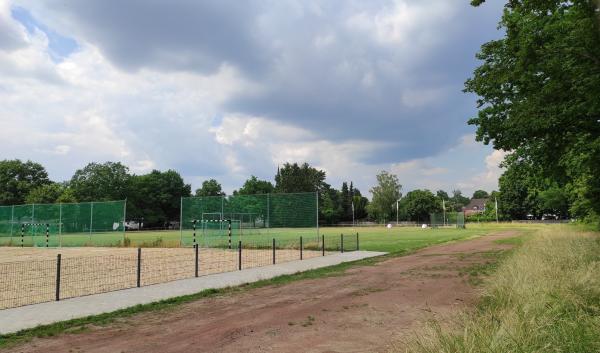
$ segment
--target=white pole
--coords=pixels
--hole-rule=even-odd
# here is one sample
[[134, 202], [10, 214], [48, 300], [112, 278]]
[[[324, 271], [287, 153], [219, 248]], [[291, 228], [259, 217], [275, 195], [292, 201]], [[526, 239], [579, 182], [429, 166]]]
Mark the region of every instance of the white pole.
[[352, 201], [351, 205], [352, 209], [352, 224], [354, 228], [355, 225], [355, 210], [353, 200]]
[[398, 227], [399, 221], [399, 200], [396, 200], [396, 212], [397, 210], [396, 214], [397, 218], [396, 216], [396, 224]]
[[182, 229], [183, 223], [183, 197], [181, 197], [180, 200], [180, 247], [182, 247], [182, 237], [183, 227]]
[[445, 201], [446, 200], [442, 199], [443, 213], [443, 223], [444, 227], [446, 225], [445, 208]]
[[496, 196], [495, 198], [495, 208], [496, 218], [496, 222], [499, 223], [498, 216], [498, 204]]

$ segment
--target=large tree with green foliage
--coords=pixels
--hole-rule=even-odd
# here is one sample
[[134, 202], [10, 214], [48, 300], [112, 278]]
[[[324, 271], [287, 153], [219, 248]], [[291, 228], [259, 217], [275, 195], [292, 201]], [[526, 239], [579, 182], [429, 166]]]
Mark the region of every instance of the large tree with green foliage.
[[483, 190], [476, 190], [473, 194], [472, 199], [481, 199], [488, 198], [489, 196], [488, 192]]
[[119, 162], [106, 162], [101, 164], [97, 163], [90, 163], [82, 169], [77, 170], [74, 174], [69, 184], [77, 200], [82, 201], [101, 201], [122, 200], [126, 198], [131, 176], [127, 167]]
[[417, 189], [409, 192], [402, 198], [400, 207], [406, 215], [410, 221], [425, 222], [429, 221], [431, 213], [441, 212], [442, 208], [438, 198], [430, 191]]
[[272, 183], [268, 181], [264, 180], [259, 180], [256, 176], [252, 175], [249, 179], [248, 178], [240, 189], [233, 192], [233, 195], [243, 195], [262, 194], [266, 194], [274, 192], [274, 187]]
[[27, 196], [32, 190], [47, 184], [50, 184], [51, 182], [45, 169], [41, 164], [28, 161], [26, 162], [17, 159], [13, 160], [4, 160], [0, 161], [0, 205], [7, 205], [20, 204], [24, 203]]
[[[477, 57], [483, 62], [466, 83], [466, 91], [478, 94], [479, 114], [468, 122], [477, 126], [477, 139], [487, 144], [492, 143], [495, 148], [510, 151], [514, 157], [509, 163], [529, 164], [554, 183], [570, 191], [569, 198], [572, 204], [586, 204], [600, 213], [600, 111], [600, 26], [598, 2], [593, 0], [560, 1], [556, 0], [511, 0], [507, 3], [499, 26], [505, 33], [504, 37], [484, 44]], [[481, 5], [485, 0], [473, 0], [473, 6]]]
[[402, 187], [397, 176], [386, 171], [382, 171], [376, 176], [377, 184], [369, 190], [373, 196], [368, 208], [369, 216], [373, 219], [381, 221], [389, 220], [395, 217], [394, 212], [397, 200], [399, 200], [401, 196], [401, 189]]
[[195, 193], [195, 196], [224, 196], [225, 192], [222, 191], [222, 187], [220, 183], [215, 179], [211, 179], [203, 181], [201, 188], [197, 189]]
[[145, 225], [150, 227], [155, 226], [161, 227], [170, 221], [178, 220], [180, 215], [180, 203], [181, 197], [187, 197], [191, 195], [191, 186], [185, 183], [183, 179], [178, 172], [171, 170], [163, 172], [154, 169], [151, 173], [143, 175], [136, 175], [131, 178], [130, 184], [128, 192], [127, 212], [129, 219], [139, 219], [143, 217]]
[[311, 167], [307, 162], [301, 165], [295, 164], [285, 163], [282, 168], [279, 168], [275, 178], [276, 183], [275, 188], [276, 192], [284, 193], [305, 192], [315, 192], [324, 190], [325, 184], [325, 179], [326, 175], [324, 171]]
[[25, 202], [28, 203], [66, 203], [77, 202], [71, 189], [69, 188], [67, 183], [57, 183], [51, 182], [51, 183], [42, 185], [31, 190], [27, 196]]

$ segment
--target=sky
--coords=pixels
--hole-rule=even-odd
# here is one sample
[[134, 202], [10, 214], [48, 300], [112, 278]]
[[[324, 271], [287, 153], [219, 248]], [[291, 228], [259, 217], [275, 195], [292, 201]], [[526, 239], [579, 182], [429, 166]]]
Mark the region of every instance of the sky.
[[286, 162], [306, 162], [327, 172], [327, 182], [338, 189], [343, 181], [352, 181], [365, 195], [382, 169], [397, 174], [405, 192], [418, 188], [460, 190], [467, 195], [478, 189], [495, 190], [504, 153], [475, 141], [475, 128], [465, 123], [477, 113], [475, 96], [462, 92], [464, 82], [478, 65], [475, 55], [483, 43], [502, 36], [496, 27], [502, 12], [502, 2], [490, 2], [473, 9], [467, 0], [260, 0], [221, 0], [185, 1], [127, 0], [116, 2], [100, 0], [0, 0], [0, 159], [32, 160], [44, 164], [53, 180], [64, 181], [89, 162], [121, 161], [137, 174], [170, 169], [177, 170], [195, 190], [205, 179], [216, 178], [229, 194], [251, 175], [272, 181], [278, 166]]

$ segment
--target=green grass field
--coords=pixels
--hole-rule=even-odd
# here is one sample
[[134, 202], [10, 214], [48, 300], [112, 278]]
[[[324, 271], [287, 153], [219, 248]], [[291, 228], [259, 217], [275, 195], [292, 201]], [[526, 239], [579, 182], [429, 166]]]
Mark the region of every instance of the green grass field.
[[[356, 246], [355, 234], [359, 232], [360, 250], [366, 250], [392, 252], [404, 252], [435, 244], [464, 239], [476, 236], [484, 235], [490, 232], [513, 229], [529, 232], [544, 226], [536, 225], [499, 224], [490, 223], [486, 224], [469, 224], [466, 229], [447, 228], [427, 229], [412, 227], [396, 227], [389, 229], [382, 227], [321, 227], [318, 234], [326, 236], [326, 249], [332, 249], [339, 248], [340, 234], [344, 234], [345, 243], [344, 248], [349, 249]], [[112, 246], [147, 247], [179, 247], [181, 235], [179, 229], [169, 231], [137, 231], [127, 232], [124, 239], [122, 232], [97, 233], [89, 234], [64, 234], [60, 237], [51, 234], [49, 238], [49, 247], [97, 246], [104, 247]], [[294, 247], [298, 245], [300, 236], [302, 235], [305, 247], [317, 246], [319, 239], [315, 229], [299, 228], [281, 228], [277, 229], [262, 230], [258, 233], [253, 233], [250, 229], [240, 236], [239, 232], [234, 230], [232, 240], [234, 248], [240, 239], [246, 245], [252, 244], [256, 246], [270, 246], [272, 239], [276, 239], [278, 247]], [[198, 241], [202, 246], [219, 247], [227, 246], [228, 237], [224, 233], [217, 235], [213, 233], [209, 235], [203, 235], [199, 229], [196, 236]], [[46, 238], [44, 234], [33, 237], [29, 236], [24, 236], [24, 246], [33, 246], [44, 247], [46, 243]], [[20, 246], [22, 237], [0, 237], [0, 245], [7, 246]], [[183, 234], [183, 246], [189, 246], [193, 244], [192, 230], [185, 230]]]

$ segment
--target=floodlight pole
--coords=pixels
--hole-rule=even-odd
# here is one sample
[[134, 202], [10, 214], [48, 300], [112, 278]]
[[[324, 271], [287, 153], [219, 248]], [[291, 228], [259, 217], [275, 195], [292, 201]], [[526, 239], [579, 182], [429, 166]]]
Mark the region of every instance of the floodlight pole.
[[443, 216], [443, 223], [444, 227], [446, 224], [446, 220], [445, 213], [446, 213], [445, 206], [445, 201], [446, 200], [442, 199]]
[[59, 247], [62, 247], [62, 203], [63, 202], [59, 203]]
[[90, 228], [89, 235], [91, 241], [92, 230], [93, 220], [93, 202], [91, 202], [90, 211]]
[[318, 200], [319, 194], [317, 190], [316, 192], [316, 219], [317, 237], [319, 234], [319, 198]]
[[180, 247], [182, 247], [182, 236], [183, 228], [182, 230], [183, 220], [183, 197], [180, 197], [180, 234]]
[[495, 208], [496, 218], [496, 222], [499, 223], [498, 216], [498, 206], [497, 197], [495, 197]]
[[14, 205], [12, 205], [11, 210], [11, 238], [13, 235], [14, 218]]

